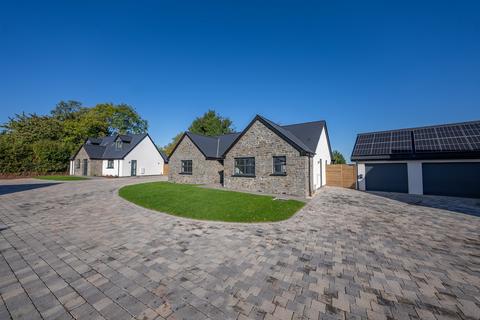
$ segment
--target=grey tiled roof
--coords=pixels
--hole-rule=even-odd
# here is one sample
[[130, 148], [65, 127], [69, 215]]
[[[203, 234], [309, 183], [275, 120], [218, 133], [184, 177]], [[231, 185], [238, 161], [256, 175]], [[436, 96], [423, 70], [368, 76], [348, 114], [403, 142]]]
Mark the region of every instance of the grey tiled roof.
[[159, 152], [163, 159], [165, 163], [168, 163], [169, 159], [166, 153], [161, 150], [159, 150]]
[[[273, 130], [281, 137], [297, 147], [299, 149], [310, 154], [314, 154], [322, 131], [325, 126], [325, 121], [320, 121], [303, 123], [281, 126], [261, 116], [257, 115], [251, 123], [258, 119], [263, 122]], [[222, 158], [228, 150], [249, 127], [249, 125], [243, 132], [227, 134], [225, 135], [211, 137], [187, 132], [186, 134], [207, 158]]]
[[221, 158], [224, 152], [233, 142], [241, 133], [235, 133], [227, 134], [219, 136], [213, 136], [213, 137], [201, 135], [189, 132], [185, 133], [194, 143], [206, 157], [211, 158]]
[[319, 141], [322, 130], [325, 127], [326, 123], [325, 121], [317, 121], [313, 122], [310, 122], [281, 126], [285, 129], [290, 132], [300, 140], [311, 150], [315, 152], [317, 146]]
[[[83, 146], [88, 155], [90, 159], [122, 159], [139, 143], [149, 134], [144, 133], [142, 134], [116, 135], [106, 137], [98, 138], [89, 138]], [[122, 145], [121, 149], [117, 149], [114, 142], [118, 139], [122, 139]], [[72, 159], [77, 155], [75, 154]]]
[[[299, 147], [304, 151], [310, 153], [315, 153], [316, 145], [312, 148], [308, 147], [303, 141], [289, 130], [284, 127], [277, 124], [261, 116], [257, 116], [269, 124], [277, 130], [277, 131]], [[318, 131], [318, 136], [320, 136], [323, 125], [316, 128], [319, 130], [307, 130], [307, 128], [304, 128], [305, 134], [302, 136], [306, 137]], [[304, 123], [295, 125], [299, 128], [303, 128]], [[318, 138], [317, 141], [318, 143]]]

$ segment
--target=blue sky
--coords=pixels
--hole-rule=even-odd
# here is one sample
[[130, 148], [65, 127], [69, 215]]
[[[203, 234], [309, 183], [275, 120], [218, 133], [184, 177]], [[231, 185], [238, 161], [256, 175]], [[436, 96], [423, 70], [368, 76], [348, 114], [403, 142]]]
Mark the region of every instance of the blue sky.
[[0, 123], [14, 113], [26, 112], [47, 113], [60, 100], [77, 100], [88, 106], [103, 102], [126, 103], [133, 105], [150, 124], [150, 132], [157, 144], [164, 145], [178, 132], [184, 130], [194, 118], [211, 108], [232, 119], [237, 130], [243, 129], [257, 112], [280, 124], [326, 119], [329, 128], [332, 146], [349, 158], [357, 132], [361, 132], [480, 119], [480, 1], [140, 1], [33, 1], [3, 3], [0, 12]]

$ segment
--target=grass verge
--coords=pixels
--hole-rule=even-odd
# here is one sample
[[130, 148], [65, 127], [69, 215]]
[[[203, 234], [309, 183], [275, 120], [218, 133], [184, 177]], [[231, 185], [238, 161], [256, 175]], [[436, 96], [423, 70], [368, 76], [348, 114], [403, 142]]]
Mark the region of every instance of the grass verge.
[[270, 196], [256, 195], [245, 193], [204, 188], [194, 185], [176, 184], [165, 182], [152, 182], [126, 186], [120, 189], [118, 194], [125, 199], [143, 207], [171, 214], [177, 216], [195, 219], [231, 222], [273, 222], [287, 219], [304, 206], [305, 202], [294, 200], [275, 200]]

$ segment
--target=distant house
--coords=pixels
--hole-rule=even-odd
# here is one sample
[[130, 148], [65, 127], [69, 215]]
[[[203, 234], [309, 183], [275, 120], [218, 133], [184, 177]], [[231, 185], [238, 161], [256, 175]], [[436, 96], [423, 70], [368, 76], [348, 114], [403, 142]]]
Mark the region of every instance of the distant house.
[[325, 121], [319, 121], [280, 126], [258, 114], [242, 132], [229, 134], [213, 137], [204, 136], [188, 132], [183, 135], [172, 152], [169, 159], [169, 180], [173, 182], [197, 184], [219, 184], [228, 189], [273, 194], [284, 194], [304, 197], [313, 195], [317, 189], [326, 184], [325, 168], [331, 161], [331, 151], [327, 128]]
[[374, 191], [399, 192], [403, 193], [471, 197], [480, 198], [480, 121], [458, 123], [358, 134], [351, 159], [358, 164], [358, 186], [359, 190]]
[[134, 134], [120, 135], [116, 135], [100, 138], [88, 138], [86, 141], [71, 158], [70, 165], [70, 175], [83, 176], [114, 176], [118, 177], [150, 175], [162, 175], [164, 171], [164, 165], [168, 162], [167, 157], [158, 150], [153, 141], [148, 134]]

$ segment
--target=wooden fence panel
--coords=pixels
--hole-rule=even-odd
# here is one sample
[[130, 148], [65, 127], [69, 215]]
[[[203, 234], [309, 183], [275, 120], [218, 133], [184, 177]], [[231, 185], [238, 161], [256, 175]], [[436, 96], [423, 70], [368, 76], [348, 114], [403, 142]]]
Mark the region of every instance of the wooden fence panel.
[[326, 165], [326, 182], [327, 186], [332, 186], [348, 188], [355, 189], [356, 187], [357, 174], [356, 165], [336, 164], [331, 165]]
[[169, 166], [168, 164], [164, 164], [163, 173], [163, 175], [168, 175], [169, 171]]

